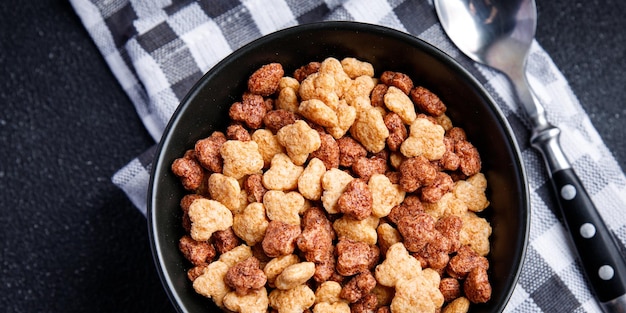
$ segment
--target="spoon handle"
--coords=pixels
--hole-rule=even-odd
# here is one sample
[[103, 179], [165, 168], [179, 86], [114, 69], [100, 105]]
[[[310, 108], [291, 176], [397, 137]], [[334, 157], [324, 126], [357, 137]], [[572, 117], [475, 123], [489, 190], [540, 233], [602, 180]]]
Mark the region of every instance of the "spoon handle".
[[626, 264], [616, 240], [602, 219], [591, 199], [580, 180], [569, 164], [558, 143], [559, 130], [555, 128], [548, 128], [537, 134], [533, 135], [531, 141], [534, 147], [541, 151], [547, 166], [550, 170], [551, 176], [550, 180], [564, 221], [584, 270], [587, 280], [605, 312], [626, 312]]
[[626, 293], [626, 266], [612, 235], [598, 213], [585, 189], [573, 169], [565, 169], [552, 174], [552, 182], [564, 220], [570, 232], [572, 239], [576, 246], [581, 261], [589, 280], [601, 302], [605, 302], [616, 298]]

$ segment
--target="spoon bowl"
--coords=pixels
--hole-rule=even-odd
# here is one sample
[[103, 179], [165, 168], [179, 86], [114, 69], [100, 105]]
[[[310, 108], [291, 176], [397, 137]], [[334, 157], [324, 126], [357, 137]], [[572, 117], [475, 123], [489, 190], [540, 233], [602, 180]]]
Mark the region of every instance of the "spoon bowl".
[[[536, 10], [534, 2], [525, 0], [511, 1], [495, 4], [486, 4], [480, 1], [471, 0], [467, 3], [463, 1], [434, 1], [442, 23], [447, 33], [464, 53], [474, 60], [507, 72], [506, 68], [515, 67], [522, 68], [533, 40], [536, 28]], [[504, 56], [502, 52], [507, 52]]]
[[526, 111], [535, 112], [531, 114], [531, 123], [542, 128], [549, 127], [544, 117], [543, 108], [535, 105], [528, 87], [524, 73], [527, 56], [535, 34], [537, 17], [535, 2], [530, 0], [492, 1], [487, 4], [481, 0], [457, 0], [453, 1], [437, 0], [434, 3], [443, 28], [450, 38], [461, 51], [475, 61], [488, 65], [506, 74], [512, 81], [522, 105], [527, 106]]

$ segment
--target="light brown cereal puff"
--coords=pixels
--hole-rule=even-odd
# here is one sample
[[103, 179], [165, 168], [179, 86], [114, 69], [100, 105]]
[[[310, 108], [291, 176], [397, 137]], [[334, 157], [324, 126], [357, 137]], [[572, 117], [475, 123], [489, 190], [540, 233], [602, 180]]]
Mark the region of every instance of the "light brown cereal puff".
[[300, 285], [296, 287], [288, 290], [275, 289], [269, 293], [269, 302], [271, 307], [281, 313], [301, 313], [305, 310], [309, 309], [315, 302], [315, 293], [306, 285]]
[[212, 199], [220, 202], [221, 203], [234, 213], [238, 213], [237, 212], [240, 206], [240, 201], [239, 197], [241, 190], [240, 186], [238, 182], [235, 178], [231, 177], [218, 173], [214, 173], [209, 176], [209, 192]]
[[388, 223], [381, 223], [377, 228], [378, 240], [377, 242], [381, 252], [383, 255], [387, 253], [388, 249], [394, 244], [402, 241], [402, 237], [400, 233], [393, 226]]
[[239, 262], [243, 261], [253, 256], [252, 250], [248, 245], [242, 244], [222, 254], [221, 254], [218, 260], [226, 264], [229, 268], [233, 266]]
[[342, 97], [344, 92], [351, 86], [352, 80], [344, 70], [343, 67], [338, 59], [331, 57], [327, 58], [321, 63], [319, 72], [331, 74], [334, 79], [335, 83], [335, 93], [340, 97]]
[[325, 281], [318, 286], [315, 292], [316, 299], [315, 302], [318, 303], [324, 302], [331, 303], [342, 302], [343, 300], [339, 297], [342, 289], [342, 285], [338, 282], [332, 281]]
[[334, 127], [330, 127], [326, 129], [329, 134], [333, 136], [333, 138], [338, 139], [342, 138], [348, 131], [355, 121], [357, 116], [357, 112], [355, 108], [345, 103], [343, 99], [339, 101], [338, 106], [336, 111], [338, 120], [338, 125]]
[[489, 237], [492, 233], [492, 229], [489, 223], [486, 219], [475, 214], [474, 212], [469, 211], [461, 217], [463, 223], [459, 236], [461, 244], [471, 246], [473, 250], [477, 252], [480, 255], [484, 256], [488, 254], [490, 250], [490, 246]]
[[295, 165], [289, 157], [282, 153], [280, 153], [275, 155], [272, 159], [270, 168], [264, 173], [262, 181], [265, 188], [269, 190], [276, 190], [287, 191], [297, 189], [298, 179], [305, 169], [301, 166]]
[[301, 165], [306, 162], [309, 154], [310, 153], [316, 150], [320, 147], [321, 143], [320, 137], [317, 131], [313, 130], [307, 123], [301, 120], [297, 120], [294, 124], [288, 125], [280, 129], [277, 134], [277, 138], [281, 145], [286, 149], [287, 153], [295, 165]]
[[334, 221], [333, 228], [338, 238], [344, 237], [356, 241], [360, 241], [372, 245], [376, 245], [378, 236], [376, 230], [380, 219], [373, 216], [370, 216], [362, 220], [358, 220], [345, 215]]
[[240, 213], [234, 215], [232, 229], [237, 236], [246, 242], [249, 246], [253, 246], [263, 240], [267, 228], [269, 224], [269, 222], [266, 217], [266, 212], [262, 203], [255, 202], [255, 203], [250, 204]]
[[470, 305], [470, 301], [467, 298], [463, 297], [459, 297], [449, 303], [445, 306], [443, 307], [442, 312], [443, 313], [467, 313], [469, 310]]
[[300, 225], [300, 218], [299, 213], [302, 209], [305, 203], [304, 197], [299, 193], [294, 191], [292, 192], [285, 192], [277, 190], [270, 190], [265, 193], [263, 200], [263, 204], [265, 208], [267, 217], [273, 221], [275, 220], [294, 225]]
[[326, 302], [320, 302], [314, 305], [312, 312], [315, 313], [351, 313], [351, 310], [349, 305], [345, 302], [336, 302], [332, 303]]
[[390, 306], [392, 312], [397, 313], [424, 312], [436, 312], [440, 309], [444, 302], [444, 298], [438, 288], [440, 279], [439, 274], [433, 270], [429, 269], [424, 269], [417, 277], [410, 279], [401, 279], [396, 286], [396, 293]]
[[395, 287], [400, 280], [410, 280], [417, 277], [421, 274], [422, 269], [419, 261], [410, 255], [404, 246], [400, 241], [399, 243], [393, 244], [387, 251], [385, 260], [375, 268], [375, 277], [379, 284], [389, 287]]
[[231, 211], [219, 202], [213, 200], [203, 199], [196, 199], [191, 205], [189, 209], [189, 216], [192, 223], [190, 235], [193, 239], [199, 241], [205, 241], [210, 239], [212, 234], [217, 231], [224, 230], [232, 226], [233, 220]]
[[424, 211], [435, 218], [441, 218], [445, 216], [452, 215], [463, 216], [468, 210], [467, 205], [462, 201], [455, 197], [454, 193], [445, 193], [440, 200], [434, 203], [422, 203]]
[[312, 158], [300, 176], [298, 180], [298, 190], [302, 195], [305, 198], [309, 200], [320, 200], [322, 193], [322, 186], [321, 181], [323, 176], [326, 172], [326, 167], [320, 159], [316, 158]]
[[376, 153], [384, 149], [386, 143], [386, 139], [389, 135], [389, 131], [385, 124], [381, 113], [373, 107], [371, 107], [360, 111], [356, 120], [350, 129], [350, 134], [366, 148], [369, 152]]
[[375, 81], [372, 77], [366, 76], [359, 76], [351, 82], [351, 84], [345, 92], [343, 97], [348, 105], [352, 106], [358, 109], [371, 106], [370, 94], [376, 85]]
[[274, 282], [276, 278], [285, 269], [289, 266], [294, 264], [299, 263], [299, 257], [293, 254], [284, 255], [271, 259], [265, 266], [263, 270], [267, 278], [268, 285], [273, 288], [275, 287]]
[[306, 101], [306, 100], [317, 99], [321, 101], [334, 110], [337, 109], [339, 102], [339, 96], [335, 90], [335, 79], [332, 73], [325, 72], [321, 72], [314, 73], [310, 75], [302, 82], [298, 91], [301, 100]]
[[410, 125], [409, 136], [400, 146], [400, 150], [403, 155], [407, 157], [423, 156], [431, 161], [440, 159], [446, 151], [444, 140], [443, 140], [445, 131], [441, 126], [433, 123], [426, 118], [419, 117]]
[[371, 63], [361, 61], [355, 58], [350, 57], [346, 57], [340, 61], [342, 66], [345, 73], [352, 79], [359, 77], [364, 75], [372, 77], [374, 76], [374, 69]]
[[299, 89], [300, 83], [296, 78], [288, 76], [284, 76], [280, 79], [279, 84], [279, 89], [287, 88], [291, 88], [297, 91]]
[[[489, 202], [485, 194], [485, 188], [478, 187], [468, 181], [470, 181], [469, 179], [464, 181], [458, 181], [451, 186], [454, 193], [457, 198], [465, 203], [470, 211], [476, 212], [480, 212], [489, 206]], [[481, 175], [483, 174], [477, 174], [474, 176]]]
[[229, 140], [223, 144], [220, 150], [220, 153], [223, 159], [223, 174], [234, 178], [238, 180], [247, 175], [260, 173], [264, 164], [262, 155], [260, 154], [258, 144], [253, 141], [244, 142], [238, 141], [233, 141]]
[[298, 108], [298, 113], [307, 119], [321, 126], [326, 127], [333, 127], [338, 125], [338, 120], [337, 115], [333, 109], [328, 106], [320, 100], [316, 99], [309, 99], [301, 102]]
[[275, 280], [275, 284], [276, 288], [283, 290], [288, 290], [304, 284], [312, 277], [315, 272], [315, 267], [314, 263], [310, 262], [300, 262], [287, 267], [277, 276]]
[[445, 113], [435, 117], [435, 118], [438, 124], [440, 125], [447, 131], [453, 128], [454, 126], [449, 116], [448, 117]]
[[389, 162], [392, 168], [396, 170], [396, 172], [399, 168], [401, 164], [406, 158], [398, 151], [392, 151], [390, 154], [389, 158]]
[[289, 87], [281, 88], [280, 87], [278, 95], [275, 101], [275, 109], [291, 112], [297, 112], [299, 107], [298, 90], [300, 89], [296, 89]]
[[223, 307], [223, 302], [224, 296], [232, 290], [226, 284], [224, 280], [229, 267], [226, 263], [219, 261], [215, 261], [208, 265], [203, 274], [196, 278], [193, 282], [193, 288], [197, 293], [213, 300], [218, 307]]
[[397, 114], [401, 118], [403, 123], [409, 125], [416, 119], [417, 115], [415, 111], [415, 107], [413, 103], [409, 97], [401, 90], [393, 86], [390, 86], [387, 92], [384, 96], [384, 102], [386, 107], [391, 111]]
[[230, 292], [225, 295], [223, 299], [223, 303], [225, 308], [233, 312], [240, 313], [266, 313], [269, 303], [269, 301], [266, 288], [260, 288], [260, 289], [252, 291], [244, 295], [240, 295], [235, 292]]
[[392, 184], [388, 177], [382, 174], [375, 174], [370, 177], [368, 184], [368, 186], [372, 194], [372, 214], [379, 218], [387, 216], [391, 211], [393, 207], [401, 204], [404, 200], [406, 193], [398, 184]]
[[264, 168], [268, 168], [271, 164], [271, 161], [275, 155], [285, 152], [284, 148], [278, 141], [277, 137], [270, 131], [266, 129], [258, 129], [252, 134], [251, 139], [257, 143], [259, 151], [263, 159], [264, 164]]

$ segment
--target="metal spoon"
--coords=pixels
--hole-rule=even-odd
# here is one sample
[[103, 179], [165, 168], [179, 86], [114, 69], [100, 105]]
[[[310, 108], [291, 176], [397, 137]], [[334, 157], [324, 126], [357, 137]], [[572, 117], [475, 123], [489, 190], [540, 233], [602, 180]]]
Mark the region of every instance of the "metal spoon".
[[444, 30], [460, 50], [474, 60], [496, 69], [508, 76], [516, 93], [518, 102], [525, 113], [532, 132], [530, 141], [532, 146], [540, 151], [550, 173], [550, 178], [560, 210], [592, 290], [605, 312], [626, 312], [626, 264], [612, 235], [601, 218], [591, 200], [561, 149], [558, 139], [560, 131], [547, 121], [545, 111], [539, 102], [535, 100], [529, 88], [525, 74], [526, 59], [535, 34], [537, 15], [534, 0], [434, 0], [436, 10]]

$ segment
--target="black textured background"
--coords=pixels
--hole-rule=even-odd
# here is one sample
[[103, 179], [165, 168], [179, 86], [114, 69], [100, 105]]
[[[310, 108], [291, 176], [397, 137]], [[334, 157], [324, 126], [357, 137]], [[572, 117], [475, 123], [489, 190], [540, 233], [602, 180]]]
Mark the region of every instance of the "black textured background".
[[[172, 309], [158, 279], [150, 254], [145, 218], [109, 180], [114, 172], [153, 144], [137, 116], [132, 105], [116, 81], [68, 2], [59, 0], [40, 0], [34, 1], [2, 0], [0, 4], [0, 245], [0, 310], [6, 312], [166, 312]], [[565, 75], [603, 138], [622, 166], [626, 168], [625, 118], [626, 114], [626, 18], [626, 2], [619, 0], [600, 1], [538, 0], [539, 18], [538, 39]]]

